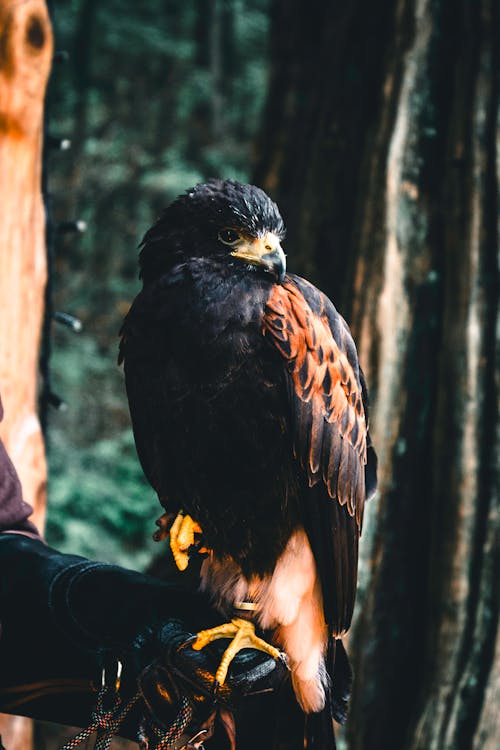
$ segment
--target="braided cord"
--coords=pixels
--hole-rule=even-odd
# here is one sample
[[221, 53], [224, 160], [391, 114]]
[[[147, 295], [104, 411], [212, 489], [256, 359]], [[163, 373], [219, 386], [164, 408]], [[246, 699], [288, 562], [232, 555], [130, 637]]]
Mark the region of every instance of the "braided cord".
[[184, 696], [181, 700], [179, 712], [177, 716], [169, 728], [165, 730], [154, 725], [153, 728], [157, 737], [156, 750], [168, 750], [175, 745], [191, 722], [193, 717], [193, 710], [191, 704]]
[[[105, 700], [109, 692], [109, 687], [102, 687], [98, 694], [95, 708], [88, 726], [83, 729], [63, 745], [59, 750], [74, 750], [95, 732], [97, 733], [94, 750], [108, 750], [113, 737], [118, 731], [125, 717], [141, 698], [138, 692], [122, 707], [119, 695], [113, 693], [114, 701], [110, 709], [105, 709]], [[150, 750], [169, 750], [176, 745], [193, 718], [193, 709], [187, 698], [182, 697], [178, 714], [169, 728], [165, 729], [150, 721], [147, 722], [150, 735], [145, 745]]]
[[104, 706], [105, 699], [110, 689], [104, 686], [99, 691], [96, 703], [96, 707], [91, 718], [90, 724], [76, 735], [65, 743], [59, 750], [74, 750], [83, 742], [88, 739], [93, 732], [97, 732], [97, 737], [95, 745], [95, 750], [108, 750], [112, 738], [117, 732], [123, 720], [140, 698], [138, 693], [124, 706], [120, 707], [121, 701], [118, 695], [114, 696], [114, 706], [110, 709], [106, 710]]

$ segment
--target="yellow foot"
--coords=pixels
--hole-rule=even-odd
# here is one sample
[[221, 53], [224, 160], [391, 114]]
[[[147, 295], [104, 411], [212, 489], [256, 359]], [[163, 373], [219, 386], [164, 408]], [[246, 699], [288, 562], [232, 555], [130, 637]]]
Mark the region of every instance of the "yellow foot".
[[232, 638], [231, 642], [225, 651], [215, 677], [217, 684], [224, 685], [230, 663], [239, 651], [246, 648], [253, 648], [265, 652], [277, 660], [282, 656], [280, 651], [256, 635], [254, 626], [250, 621], [240, 618], [234, 618], [230, 623], [226, 623], [217, 627], [199, 632], [192, 648], [196, 650], [200, 650], [213, 641], [223, 638]]
[[184, 515], [181, 510], [176, 517], [170, 529], [170, 546], [176, 565], [180, 571], [184, 571], [188, 567], [189, 561], [189, 550], [195, 543], [195, 534], [201, 535], [202, 531], [198, 523], [193, 520], [189, 515]]

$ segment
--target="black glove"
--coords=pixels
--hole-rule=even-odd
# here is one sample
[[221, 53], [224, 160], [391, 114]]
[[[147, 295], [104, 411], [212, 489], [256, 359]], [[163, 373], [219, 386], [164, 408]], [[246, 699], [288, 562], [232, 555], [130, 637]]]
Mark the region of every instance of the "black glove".
[[170, 619], [157, 633], [162, 656], [147, 666], [138, 678], [140, 690], [150, 715], [155, 718], [157, 724], [169, 724], [174, 721], [183, 700], [187, 697], [192, 716], [188, 739], [200, 733], [204, 742], [211, 736], [216, 718], [224, 726], [230, 746], [235, 740], [234, 712], [250, 698], [279, 691], [287, 675], [287, 670], [283, 662], [274, 660], [261, 652], [251, 649], [242, 650], [230, 664], [226, 681], [220, 686], [215, 683], [215, 674], [229, 641], [223, 639], [214, 642], [199, 651], [190, 648], [197, 635], [186, 633], [184, 624]]
[[216, 711], [226, 723], [230, 712], [261, 691], [276, 692], [287, 675], [284, 665], [259, 652], [247, 649], [236, 656], [231, 666], [226, 684], [214, 694], [214, 676], [227, 641], [219, 641], [198, 652], [190, 648], [195, 632], [220, 624], [220, 617], [212, 608], [204, 595], [121, 568], [59, 553], [37, 541], [17, 534], [0, 534], [0, 621], [2, 625], [0, 640], [0, 710], [78, 726], [86, 726], [96, 697], [95, 690], [103, 667], [121, 661], [123, 665], [122, 693], [126, 698], [140, 690], [143, 701], [128, 718], [120, 733], [135, 739], [145, 706], [155, 720], [166, 727], [175, 718], [183, 699], [189, 699], [195, 729], [212, 720]]

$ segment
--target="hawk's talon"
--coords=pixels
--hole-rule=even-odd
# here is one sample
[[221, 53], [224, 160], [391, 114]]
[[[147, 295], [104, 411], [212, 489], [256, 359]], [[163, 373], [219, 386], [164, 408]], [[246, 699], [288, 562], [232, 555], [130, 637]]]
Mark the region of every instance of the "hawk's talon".
[[264, 652], [276, 659], [281, 658], [281, 651], [256, 635], [254, 625], [248, 620], [241, 618], [235, 618], [229, 623], [225, 623], [211, 629], [200, 631], [191, 647], [195, 650], [200, 650], [215, 640], [223, 638], [231, 638], [231, 642], [224, 653], [215, 676], [215, 684], [219, 686], [224, 684], [230, 664], [238, 652], [246, 648], [253, 648]]
[[189, 561], [189, 550], [196, 544], [195, 535], [202, 535], [202, 530], [198, 523], [189, 516], [180, 511], [177, 515], [170, 529], [170, 546], [176, 565], [180, 571], [184, 571], [188, 567]]

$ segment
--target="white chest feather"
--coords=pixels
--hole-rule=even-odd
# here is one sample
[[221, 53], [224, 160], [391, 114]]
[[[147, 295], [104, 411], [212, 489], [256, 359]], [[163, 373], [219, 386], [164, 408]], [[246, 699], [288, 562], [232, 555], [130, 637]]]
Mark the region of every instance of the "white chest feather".
[[290, 538], [271, 576], [245, 578], [237, 564], [231, 559], [217, 560], [209, 557], [204, 561], [201, 571], [202, 582], [201, 587], [211, 595], [216, 606], [226, 614], [233, 614], [231, 610], [238, 602], [251, 601], [256, 605], [255, 620], [262, 629], [273, 631], [273, 642], [285, 651], [288, 658], [295, 694], [304, 711], [309, 712], [319, 711], [324, 706], [327, 677], [324, 661], [327, 645], [328, 633], [323, 614], [322, 595], [314, 558], [304, 529], [299, 529]]

